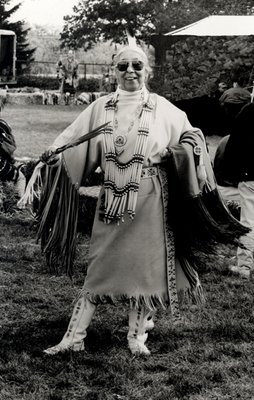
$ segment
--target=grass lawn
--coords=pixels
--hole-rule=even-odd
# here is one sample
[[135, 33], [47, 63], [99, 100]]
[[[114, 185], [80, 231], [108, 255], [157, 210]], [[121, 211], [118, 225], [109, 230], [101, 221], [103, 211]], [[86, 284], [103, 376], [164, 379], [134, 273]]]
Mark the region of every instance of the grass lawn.
[[29, 157], [37, 159], [41, 154], [68, 125], [74, 121], [74, 120], [86, 106], [82, 106], [72, 105], [68, 106], [60, 105], [55, 106], [49, 105], [10, 105], [8, 103], [0, 114], [0, 118], [4, 118], [11, 127], [16, 140], [17, 148], [15, 154], [17, 158]]
[[[55, 106], [49, 105], [7, 105], [0, 113], [0, 118], [4, 118], [11, 127], [16, 140], [17, 148], [15, 154], [17, 158], [27, 157], [37, 159], [42, 153], [67, 126], [74, 121], [77, 116], [85, 109], [86, 105], [72, 105], [68, 106], [60, 105]], [[221, 138], [218, 136], [212, 136], [207, 138], [208, 144], [212, 159], [214, 156], [214, 152], [218, 143]]]
[[[148, 345], [151, 351], [151, 357], [132, 357], [127, 348], [127, 309], [105, 305], [99, 307], [89, 329], [84, 353], [67, 353], [51, 357], [44, 354], [42, 350], [58, 342], [65, 332], [75, 299], [82, 285], [86, 271], [89, 236], [79, 233], [74, 277], [72, 283], [65, 275], [57, 276], [47, 269], [38, 245], [35, 241], [35, 230], [33, 218], [25, 211], [13, 216], [0, 214], [0, 316], [0, 400], [191, 400], [254, 400], [254, 331], [253, 300], [254, 282], [245, 282], [228, 272], [228, 266], [235, 254], [235, 248], [221, 246], [213, 257], [203, 255], [200, 275], [206, 294], [206, 305], [200, 308], [192, 307], [183, 310], [184, 319], [181, 325], [173, 326], [169, 311], [158, 311], [154, 330], [149, 334]], [[1, 117], [6, 119], [12, 127], [18, 144], [17, 157], [30, 156], [36, 159], [58, 133], [76, 117], [80, 110], [74, 107], [48, 106], [12, 107], [7, 105]], [[25, 146], [24, 139], [26, 135], [30, 138]]]

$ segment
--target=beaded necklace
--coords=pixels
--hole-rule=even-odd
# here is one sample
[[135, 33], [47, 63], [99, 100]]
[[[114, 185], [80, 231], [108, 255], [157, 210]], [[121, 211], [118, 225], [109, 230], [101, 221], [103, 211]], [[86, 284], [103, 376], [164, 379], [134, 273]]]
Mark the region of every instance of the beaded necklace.
[[[140, 118], [144, 100], [144, 94], [142, 90], [140, 99], [140, 103], [134, 112], [128, 127], [127, 130], [125, 127], [124, 133], [119, 133], [115, 136], [114, 141], [116, 154], [119, 156], [124, 152], [126, 143], [128, 139], [128, 135], [131, 131], [137, 118]], [[119, 127], [119, 123], [117, 117], [117, 112], [118, 108], [116, 104], [116, 106], [114, 115], [114, 119], [113, 126], [114, 131], [117, 131]]]
[[[105, 191], [104, 218], [105, 223], [124, 221], [124, 215], [126, 211], [131, 219], [134, 219], [142, 168], [144, 161], [147, 144], [151, 114], [154, 107], [153, 103], [147, 91], [147, 99], [142, 102], [139, 126], [133, 156], [127, 163], [119, 162], [113, 136], [114, 129], [111, 123], [105, 129], [104, 134], [105, 164], [104, 187]], [[107, 101], [105, 107], [106, 121], [114, 121], [115, 112], [117, 107], [117, 94]]]

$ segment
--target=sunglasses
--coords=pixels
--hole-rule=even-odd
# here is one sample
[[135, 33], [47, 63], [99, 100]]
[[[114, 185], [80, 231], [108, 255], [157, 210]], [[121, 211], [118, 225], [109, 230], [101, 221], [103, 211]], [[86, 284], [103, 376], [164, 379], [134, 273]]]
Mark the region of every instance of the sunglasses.
[[144, 63], [141, 61], [121, 61], [123, 62], [119, 62], [116, 67], [121, 72], [127, 71], [127, 70], [130, 64], [131, 66], [132, 64], [132, 68], [136, 71], [141, 71], [144, 67]]

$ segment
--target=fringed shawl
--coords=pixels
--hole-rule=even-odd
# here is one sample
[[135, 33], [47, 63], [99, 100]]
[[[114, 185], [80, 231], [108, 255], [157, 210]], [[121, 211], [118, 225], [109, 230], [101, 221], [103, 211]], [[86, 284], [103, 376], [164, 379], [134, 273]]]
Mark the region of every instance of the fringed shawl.
[[38, 227], [37, 236], [37, 241], [41, 242], [42, 251], [45, 255], [47, 263], [50, 269], [56, 273], [64, 271], [72, 278], [72, 270], [76, 247], [77, 228], [79, 205], [79, 189], [82, 179], [86, 159], [85, 155], [89, 144], [86, 142], [77, 147], [68, 149], [62, 154], [60, 163], [53, 167], [40, 162], [36, 166], [27, 186], [25, 194], [18, 204], [22, 208], [28, 204], [33, 205]]
[[[211, 164], [204, 141], [200, 135], [196, 132], [188, 132], [182, 135], [182, 136], [179, 144], [169, 148], [169, 153], [167, 169], [169, 176], [169, 182], [173, 182], [169, 189], [169, 220], [172, 225], [175, 236], [176, 244], [176, 251], [180, 256], [195, 259], [195, 253], [201, 251], [210, 252], [214, 251], [214, 246], [219, 243], [241, 245], [239, 241], [239, 237], [249, 232], [249, 228], [242, 225], [238, 220], [233, 217], [220, 195], [218, 191]], [[195, 155], [194, 149], [197, 145], [201, 148], [203, 161], [202, 163], [206, 173], [206, 182], [201, 190], [198, 174], [199, 157]]]
[[37, 211], [37, 217], [38, 227], [37, 240], [41, 239], [41, 248], [46, 257], [47, 263], [51, 270], [57, 273], [64, 268], [69, 276], [72, 277], [72, 268], [75, 255], [79, 204], [79, 194], [77, 185], [73, 184], [66, 168], [65, 161], [55, 168], [51, 168], [47, 166], [43, 166], [41, 170], [42, 176], [40, 178], [44, 183], [42, 192], [40, 196], [39, 207]]

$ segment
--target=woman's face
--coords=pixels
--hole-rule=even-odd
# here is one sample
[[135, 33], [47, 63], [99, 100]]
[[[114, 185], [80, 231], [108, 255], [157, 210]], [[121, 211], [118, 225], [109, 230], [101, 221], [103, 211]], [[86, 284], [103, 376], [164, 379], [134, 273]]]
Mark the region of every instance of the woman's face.
[[146, 66], [140, 55], [136, 52], [132, 50], [126, 50], [121, 54], [117, 60], [116, 69], [116, 74], [119, 85], [121, 89], [131, 92], [141, 89], [143, 86], [147, 76], [147, 71]]

